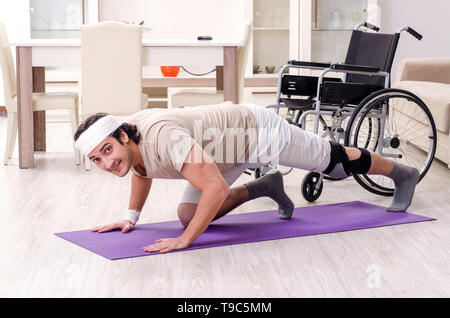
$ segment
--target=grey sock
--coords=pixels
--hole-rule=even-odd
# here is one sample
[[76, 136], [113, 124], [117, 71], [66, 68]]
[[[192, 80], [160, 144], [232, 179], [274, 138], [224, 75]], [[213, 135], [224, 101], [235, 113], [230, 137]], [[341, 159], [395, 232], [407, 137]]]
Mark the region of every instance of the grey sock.
[[268, 172], [262, 177], [249, 182], [244, 185], [248, 188], [249, 196], [249, 200], [265, 196], [269, 197], [278, 203], [278, 217], [282, 219], [290, 219], [294, 208], [294, 204], [293, 203], [284, 191], [283, 178], [282, 174], [278, 170], [274, 169]]
[[415, 168], [404, 165], [394, 161], [394, 166], [392, 172], [386, 176], [390, 178], [394, 181], [395, 187], [394, 194], [394, 198], [391, 206], [387, 208], [387, 211], [396, 212], [400, 212], [405, 211], [410, 206], [415, 189], [415, 187], [419, 180], [420, 175], [419, 171]]

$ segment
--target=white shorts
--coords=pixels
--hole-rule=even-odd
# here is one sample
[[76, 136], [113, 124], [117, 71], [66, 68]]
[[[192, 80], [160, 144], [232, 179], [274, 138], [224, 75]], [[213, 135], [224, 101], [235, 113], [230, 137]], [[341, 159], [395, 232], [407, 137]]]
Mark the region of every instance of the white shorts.
[[[228, 185], [231, 186], [247, 168], [255, 168], [267, 165], [280, 165], [297, 168], [310, 171], [322, 172], [326, 169], [330, 161], [331, 147], [329, 141], [311, 132], [306, 131], [289, 123], [273, 111], [261, 106], [253, 104], [245, 104], [252, 112], [256, 119], [258, 127], [258, 141], [257, 145], [249, 158], [249, 162], [240, 164], [228, 170], [222, 174]], [[196, 204], [200, 201], [201, 192], [190, 184], [188, 183], [181, 198], [180, 203], [191, 203]]]

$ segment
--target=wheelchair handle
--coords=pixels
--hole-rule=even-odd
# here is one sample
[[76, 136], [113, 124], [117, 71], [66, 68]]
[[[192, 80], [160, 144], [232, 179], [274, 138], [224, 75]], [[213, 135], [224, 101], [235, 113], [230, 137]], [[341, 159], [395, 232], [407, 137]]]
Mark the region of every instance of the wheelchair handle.
[[360, 23], [356, 26], [355, 26], [354, 30], [358, 30], [361, 26], [363, 26], [367, 28], [371, 29], [377, 32], [378, 32], [380, 28], [370, 23], [364, 21]]
[[416, 31], [410, 27], [408, 26], [405, 30], [413, 36], [420, 41], [421, 40], [423, 36]]
[[377, 32], [378, 32], [380, 28], [370, 23], [366, 22], [364, 22], [364, 26]]

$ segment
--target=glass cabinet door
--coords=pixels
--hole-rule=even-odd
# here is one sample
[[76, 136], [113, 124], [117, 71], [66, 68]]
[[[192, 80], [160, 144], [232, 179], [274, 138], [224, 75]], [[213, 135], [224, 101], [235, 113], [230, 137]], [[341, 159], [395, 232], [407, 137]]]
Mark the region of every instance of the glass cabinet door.
[[344, 62], [352, 31], [355, 26], [362, 21], [367, 21], [367, 0], [311, 0], [311, 61], [329, 63], [342, 63]]
[[254, 26], [253, 35], [253, 74], [257, 76], [277, 76], [279, 70], [289, 59], [289, 34], [290, 30], [289, 17], [290, 0], [253, 0], [253, 22]]
[[80, 25], [84, 23], [86, 9], [84, 0], [30, 0], [30, 18], [31, 38], [45, 39], [58, 38], [79, 38]]

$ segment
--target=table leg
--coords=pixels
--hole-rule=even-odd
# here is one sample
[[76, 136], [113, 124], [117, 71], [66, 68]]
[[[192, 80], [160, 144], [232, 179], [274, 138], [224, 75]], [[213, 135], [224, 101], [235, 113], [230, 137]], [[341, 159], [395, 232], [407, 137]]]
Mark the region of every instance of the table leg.
[[224, 87], [223, 89], [223, 66], [216, 66], [216, 90], [219, 91], [223, 91]]
[[18, 122], [18, 134], [19, 168], [34, 168], [34, 159], [33, 155], [34, 149], [33, 121], [32, 98], [32, 88], [33, 84], [32, 67], [32, 56], [31, 47], [16, 47], [17, 89]]
[[224, 101], [230, 101], [236, 104], [239, 102], [238, 79], [238, 60], [237, 47], [233, 46], [234, 47], [224, 47], [224, 58], [223, 81], [224, 97]]
[[[34, 136], [34, 151], [46, 151], [46, 128], [45, 111], [35, 111], [33, 114]], [[33, 67], [33, 92], [45, 92], [45, 67]]]

